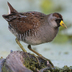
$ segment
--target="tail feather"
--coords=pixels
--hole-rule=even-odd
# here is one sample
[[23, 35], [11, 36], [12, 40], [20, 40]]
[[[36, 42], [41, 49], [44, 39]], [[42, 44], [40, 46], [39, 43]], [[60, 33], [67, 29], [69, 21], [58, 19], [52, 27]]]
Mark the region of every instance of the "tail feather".
[[2, 17], [8, 21], [9, 17], [8, 19], [8, 15], [2, 15]]
[[9, 22], [17, 18], [16, 14], [14, 13], [12, 14], [6, 15], [2, 15], [2, 16], [5, 20]]
[[10, 21], [16, 18], [16, 16], [15, 16], [18, 12], [13, 8], [9, 2], [7, 2], [9, 7], [9, 14], [7, 15], [2, 15], [2, 16], [5, 20], [9, 22]]
[[11, 5], [8, 1], [7, 3], [9, 7], [9, 14], [14, 13], [18, 13]]

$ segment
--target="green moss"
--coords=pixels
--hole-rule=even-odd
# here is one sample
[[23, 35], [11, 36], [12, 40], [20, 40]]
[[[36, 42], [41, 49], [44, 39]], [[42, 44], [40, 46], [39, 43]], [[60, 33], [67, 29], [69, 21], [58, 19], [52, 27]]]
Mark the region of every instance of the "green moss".
[[[47, 61], [40, 62], [38, 58], [34, 55], [32, 53], [32, 56], [29, 55], [29, 57], [24, 58], [24, 65], [28, 68], [35, 72], [38, 70], [42, 69], [42, 68], [46, 67], [45, 62]], [[31, 57], [31, 58], [30, 59], [30, 57]]]
[[70, 72], [70, 68], [68, 66], [64, 66], [63, 69], [63, 71], [68, 72]]
[[24, 63], [25, 67], [29, 68], [30, 69], [34, 72], [37, 72], [39, 70], [40, 71], [41, 69], [41, 72], [43, 68], [43, 72], [72, 72], [72, 67], [70, 67], [64, 66], [63, 68], [55, 67], [49, 67], [51, 68], [47, 67], [47, 61], [44, 60], [39, 58], [32, 54], [28, 54], [25, 58], [24, 56]]
[[47, 69], [42, 72], [72, 72], [72, 69], [70, 67], [64, 66], [65, 67], [61, 68], [56, 67], [53, 69], [47, 70], [49, 69]]

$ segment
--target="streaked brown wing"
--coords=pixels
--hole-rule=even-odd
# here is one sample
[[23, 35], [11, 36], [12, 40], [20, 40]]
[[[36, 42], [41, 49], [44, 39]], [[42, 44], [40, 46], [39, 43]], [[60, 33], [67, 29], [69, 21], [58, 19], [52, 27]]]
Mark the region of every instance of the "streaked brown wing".
[[[14, 20], [12, 17], [12, 20], [9, 21], [9, 24], [11, 24], [15, 30], [19, 33], [23, 33], [29, 30], [38, 28], [41, 24], [41, 22], [40, 24], [41, 20], [43, 20], [45, 15], [41, 13], [37, 12], [27, 12], [25, 13], [19, 13], [19, 14], [14, 16]], [[15, 17], [16, 17], [16, 18], [15, 19]]]

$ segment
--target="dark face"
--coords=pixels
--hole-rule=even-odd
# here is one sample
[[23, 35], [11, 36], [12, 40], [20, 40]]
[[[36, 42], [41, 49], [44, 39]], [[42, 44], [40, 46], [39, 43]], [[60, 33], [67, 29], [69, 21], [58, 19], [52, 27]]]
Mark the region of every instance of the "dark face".
[[58, 28], [60, 25], [60, 23], [62, 19], [58, 19], [54, 20], [56, 21]]
[[55, 20], [57, 24], [57, 27], [62, 26], [66, 28], [67, 28], [63, 21], [62, 15], [58, 13], [54, 13], [53, 16], [57, 18]]
[[64, 20], [63, 19], [61, 15], [62, 14], [56, 13], [55, 13], [52, 15], [56, 17], [55, 21], [56, 21], [58, 28], [60, 26], [60, 22]]

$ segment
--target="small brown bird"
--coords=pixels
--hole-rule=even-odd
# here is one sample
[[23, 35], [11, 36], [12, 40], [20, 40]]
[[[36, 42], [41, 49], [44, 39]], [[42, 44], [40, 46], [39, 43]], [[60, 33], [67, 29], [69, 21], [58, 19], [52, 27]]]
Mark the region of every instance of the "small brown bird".
[[7, 20], [5, 21], [7, 21], [9, 26], [9, 30], [16, 36], [16, 41], [21, 48], [22, 50], [26, 52], [26, 51], [20, 43], [19, 41], [22, 41], [28, 44], [29, 44], [28, 47], [30, 50], [31, 50], [41, 57], [42, 57], [42, 55], [38, 53], [32, 49], [31, 49], [31, 45], [36, 45], [49, 42], [53, 40], [56, 36], [58, 32], [59, 27], [62, 26], [66, 28], [67, 28], [63, 21], [62, 15], [58, 13], [52, 13], [48, 15], [46, 15], [40, 12], [35, 12], [31, 11], [33, 12], [28, 12], [20, 13], [15, 10], [8, 1], [9, 10], [9, 14], [7, 15], [3, 15], [3, 18]]

